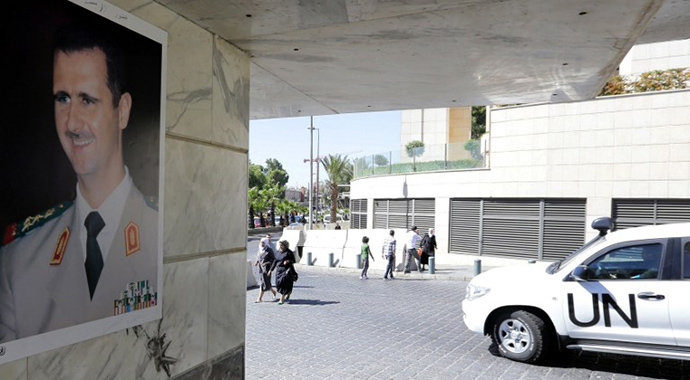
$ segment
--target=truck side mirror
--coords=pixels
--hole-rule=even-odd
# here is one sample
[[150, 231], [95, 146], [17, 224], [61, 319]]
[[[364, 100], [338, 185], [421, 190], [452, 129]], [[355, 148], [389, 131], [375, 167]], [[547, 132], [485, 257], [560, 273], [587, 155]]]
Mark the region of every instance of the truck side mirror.
[[579, 265], [572, 271], [571, 275], [576, 281], [581, 282], [588, 282], [591, 277], [591, 272], [589, 268], [585, 265]]

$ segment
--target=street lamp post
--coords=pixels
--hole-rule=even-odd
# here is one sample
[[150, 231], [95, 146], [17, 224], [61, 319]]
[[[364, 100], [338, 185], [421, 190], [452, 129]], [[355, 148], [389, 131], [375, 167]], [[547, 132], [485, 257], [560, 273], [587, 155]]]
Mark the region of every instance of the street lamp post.
[[309, 203], [309, 230], [312, 230], [313, 222], [313, 208], [312, 204], [313, 192], [314, 187], [313, 186], [313, 133], [314, 129], [313, 124], [313, 116], [311, 116], [310, 121], [310, 127], [308, 128], [310, 131], [310, 172]]

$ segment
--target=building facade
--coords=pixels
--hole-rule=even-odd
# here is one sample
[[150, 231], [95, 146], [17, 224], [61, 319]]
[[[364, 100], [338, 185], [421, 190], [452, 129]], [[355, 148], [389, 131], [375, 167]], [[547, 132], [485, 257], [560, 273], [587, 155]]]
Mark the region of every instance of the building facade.
[[[617, 223], [617, 229], [642, 225], [690, 221], [690, 90], [671, 90], [602, 97], [589, 101], [555, 104], [534, 104], [490, 109], [486, 155], [490, 155], [490, 165], [481, 169], [381, 175], [358, 179], [352, 183], [353, 215], [353, 228], [403, 228], [415, 225], [421, 228], [435, 228], [440, 251], [463, 255], [507, 258], [553, 260], [564, 257], [595, 234], [588, 227], [597, 216], [612, 216]], [[622, 75], [638, 74], [640, 70], [665, 69], [670, 62], [688, 65], [687, 61], [671, 55], [688, 49], [689, 40], [634, 47], [624, 62], [627, 72], [621, 67]]]

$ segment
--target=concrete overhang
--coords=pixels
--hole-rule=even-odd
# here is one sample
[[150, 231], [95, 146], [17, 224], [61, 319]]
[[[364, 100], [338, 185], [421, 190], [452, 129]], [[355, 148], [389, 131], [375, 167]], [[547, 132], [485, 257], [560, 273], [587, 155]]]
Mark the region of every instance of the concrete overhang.
[[687, 38], [687, 15], [677, 13], [688, 8], [688, 1], [669, 1], [664, 9], [664, 0], [503, 0], [253, 0], [157, 0], [162, 4], [247, 52], [251, 58], [251, 119], [257, 119], [386, 110], [536, 102], [562, 102], [592, 98], [631, 48], [649, 27], [656, 32], [645, 37], [648, 43], [660, 38], [673, 39]]

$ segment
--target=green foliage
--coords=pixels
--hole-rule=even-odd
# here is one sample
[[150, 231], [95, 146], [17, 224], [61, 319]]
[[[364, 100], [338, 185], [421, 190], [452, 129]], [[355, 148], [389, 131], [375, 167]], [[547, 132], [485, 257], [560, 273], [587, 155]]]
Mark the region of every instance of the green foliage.
[[471, 138], [476, 139], [480, 138], [486, 131], [486, 106], [473, 106], [472, 111]]
[[421, 141], [417, 140], [415, 140], [408, 142], [405, 146], [406, 152], [409, 157], [416, 157], [421, 156], [424, 152], [424, 148], [425, 144]]
[[465, 150], [467, 150], [470, 154], [472, 158], [476, 160], [480, 160], [482, 159], [482, 155], [480, 152], [480, 140], [472, 139], [474, 140], [468, 140], [464, 145]]
[[289, 179], [289, 175], [285, 170], [282, 165], [278, 160], [273, 158], [266, 159], [266, 168], [264, 172], [267, 179], [266, 183], [269, 185], [272, 184], [276, 184], [280, 186], [285, 186]]
[[688, 88], [688, 84], [690, 81], [690, 69], [684, 68], [675, 68], [677, 69], [659, 70], [651, 71], [643, 73], [638, 76], [625, 76], [615, 75], [610, 77], [600, 92], [599, 96], [617, 95], [634, 93], [658, 91]]
[[378, 154], [374, 156], [373, 160], [376, 166], [384, 166], [388, 165], [389, 161], [387, 157], [381, 154]]
[[251, 188], [256, 187], [260, 189], [264, 187], [267, 183], [267, 179], [264, 174], [264, 170], [261, 165], [253, 164], [250, 161], [248, 173], [249, 177], [248, 182], [248, 187]]
[[331, 211], [331, 217], [333, 221], [336, 217], [337, 201], [340, 190], [338, 185], [348, 185], [353, 177], [353, 167], [352, 162], [348, 159], [347, 155], [343, 156], [339, 154], [329, 155], [321, 160], [322, 165], [329, 177], [329, 181], [327, 183], [327, 187], [330, 191]]

